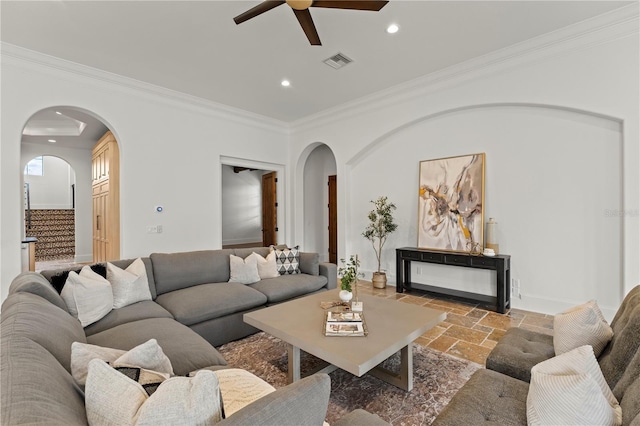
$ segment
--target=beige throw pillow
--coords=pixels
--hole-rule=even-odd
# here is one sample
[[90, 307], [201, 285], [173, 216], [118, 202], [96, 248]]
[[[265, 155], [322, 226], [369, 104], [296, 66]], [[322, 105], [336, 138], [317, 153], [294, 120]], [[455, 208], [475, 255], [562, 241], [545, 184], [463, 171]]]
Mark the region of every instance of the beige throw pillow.
[[94, 359], [100, 359], [116, 367], [127, 366], [133, 366], [155, 371], [170, 375], [174, 373], [170, 361], [154, 338], [150, 340], [127, 351], [77, 342], [73, 343], [71, 349], [71, 371], [74, 378], [78, 384], [85, 385], [88, 370], [89, 362]]
[[110, 283], [103, 277], [95, 272], [88, 266], [84, 266], [79, 274], [73, 271], [69, 272], [68, 277], [62, 290], [61, 295], [71, 315], [79, 319], [83, 327], [85, 327], [99, 320], [108, 314], [112, 310], [113, 304], [113, 295]]
[[554, 348], [556, 355], [564, 353], [584, 345], [591, 345], [596, 357], [599, 356], [613, 336], [613, 331], [605, 319], [595, 300], [591, 300], [583, 304], [570, 309], [554, 316], [554, 334], [553, 338]]
[[271, 251], [265, 258], [258, 254], [254, 252], [248, 257], [255, 257], [257, 264], [258, 273], [261, 280], [271, 278], [275, 278], [280, 276], [277, 266], [276, 261], [276, 256], [275, 251]]
[[527, 401], [527, 421], [529, 425], [622, 425], [622, 412], [617, 400], [608, 386], [598, 364], [591, 346], [585, 345], [537, 364], [531, 369], [531, 379]]
[[230, 255], [230, 277], [229, 282], [235, 282], [243, 284], [251, 284], [260, 281], [260, 277], [258, 271], [257, 260], [255, 256], [250, 255], [245, 259], [234, 255]]
[[163, 380], [150, 397], [142, 385], [112, 368], [103, 361], [95, 359], [90, 362], [85, 390], [85, 403], [89, 425], [113, 426], [128, 425], [156, 425], [160, 424], [175, 425], [181, 424], [190, 425], [205, 425], [217, 423], [222, 419], [222, 411], [218, 379], [212, 371], [200, 371], [193, 377], [175, 377]]
[[146, 267], [140, 257], [133, 262], [124, 270], [107, 261], [106, 268], [106, 277], [112, 286], [113, 296], [113, 308], [116, 309], [138, 302], [146, 300], [152, 300], [148, 282]]

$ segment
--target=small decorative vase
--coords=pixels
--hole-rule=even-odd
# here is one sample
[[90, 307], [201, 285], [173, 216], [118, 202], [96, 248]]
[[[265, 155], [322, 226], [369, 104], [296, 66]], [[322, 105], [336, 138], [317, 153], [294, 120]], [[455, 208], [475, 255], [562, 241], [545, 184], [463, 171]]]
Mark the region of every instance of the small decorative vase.
[[372, 283], [374, 288], [382, 289], [386, 288], [387, 279], [386, 277], [386, 273], [384, 272], [373, 272]]
[[339, 297], [341, 301], [345, 302], [349, 302], [352, 298], [353, 296], [352, 292], [346, 291], [348, 290], [341, 290], [339, 293]]

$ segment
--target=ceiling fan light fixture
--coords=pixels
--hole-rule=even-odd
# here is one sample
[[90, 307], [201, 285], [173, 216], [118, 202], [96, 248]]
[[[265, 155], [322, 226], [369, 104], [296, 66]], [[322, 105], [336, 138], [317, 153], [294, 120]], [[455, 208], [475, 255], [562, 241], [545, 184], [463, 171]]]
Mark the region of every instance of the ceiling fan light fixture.
[[307, 9], [313, 4], [313, 0], [286, 0], [286, 3], [292, 8], [296, 10], [303, 10]]

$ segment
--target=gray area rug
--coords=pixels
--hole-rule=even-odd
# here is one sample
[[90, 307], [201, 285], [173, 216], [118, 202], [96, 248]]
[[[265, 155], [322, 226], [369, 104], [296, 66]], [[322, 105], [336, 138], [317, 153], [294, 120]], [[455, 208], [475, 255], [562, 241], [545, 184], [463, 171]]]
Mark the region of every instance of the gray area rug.
[[[361, 408], [378, 415], [393, 425], [429, 425], [437, 415], [474, 372], [483, 367], [478, 364], [459, 359], [414, 343], [413, 349], [414, 361], [414, 389], [410, 392], [406, 392], [366, 374], [360, 378], [339, 369], [331, 373], [331, 394], [327, 417], [327, 422], [332, 423], [354, 409]], [[277, 388], [286, 386], [287, 356], [286, 344], [273, 336], [261, 332], [244, 339], [224, 345], [218, 348], [231, 367], [246, 369]], [[321, 361], [305, 353], [301, 360], [302, 370], [318, 365]], [[399, 353], [384, 362], [387, 368], [392, 369], [399, 364]]]

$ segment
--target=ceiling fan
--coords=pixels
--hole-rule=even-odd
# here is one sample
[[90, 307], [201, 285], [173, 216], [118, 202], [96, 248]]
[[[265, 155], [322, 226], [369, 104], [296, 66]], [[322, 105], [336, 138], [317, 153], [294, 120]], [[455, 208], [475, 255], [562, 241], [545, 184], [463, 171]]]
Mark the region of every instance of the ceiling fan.
[[362, 0], [267, 0], [239, 15], [234, 18], [236, 24], [242, 23], [272, 9], [285, 3], [289, 5], [292, 9], [311, 45], [321, 45], [320, 40], [309, 10], [309, 7], [361, 10], [378, 11], [388, 3], [388, 1]]

